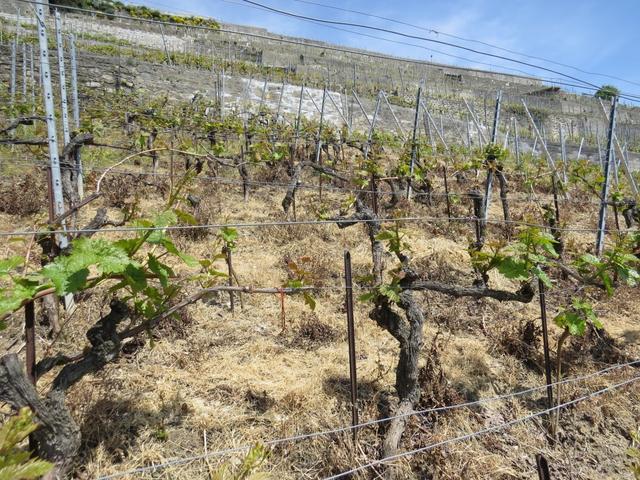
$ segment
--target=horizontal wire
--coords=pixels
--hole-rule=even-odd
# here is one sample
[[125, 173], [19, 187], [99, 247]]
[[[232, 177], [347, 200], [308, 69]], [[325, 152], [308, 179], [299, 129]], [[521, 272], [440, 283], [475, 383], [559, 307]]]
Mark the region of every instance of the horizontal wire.
[[[272, 188], [289, 188], [292, 184], [283, 182], [272, 182], [252, 180], [244, 181], [238, 178], [219, 176], [197, 175], [193, 180], [198, 181], [205, 180], [221, 184], [243, 186], [252, 186]], [[132, 176], [138, 175], [148, 177], [179, 178], [180, 174], [174, 173], [172, 177], [171, 173], [135, 171], [131, 170], [121, 170], [83, 166], [83, 173], [92, 172], [101, 173], [108, 172], [115, 175]], [[364, 193], [372, 195], [383, 196], [394, 195], [389, 191], [363, 189], [325, 185], [321, 188], [325, 190], [355, 193]], [[412, 197], [473, 198], [474, 194], [466, 192], [434, 192], [426, 193], [413, 191]], [[590, 205], [601, 205], [600, 201], [589, 199], [584, 200], [558, 199], [561, 204]], [[47, 163], [25, 162], [12, 163], [8, 166], [15, 167], [22, 166], [26, 167], [47, 168]], [[528, 196], [508, 195], [508, 202], [530, 203], [536, 201]], [[320, 187], [316, 184], [298, 183], [295, 189], [312, 189], [316, 190]], [[61, 165], [59, 169], [77, 171], [77, 167]], [[531, 195], [553, 195], [550, 193], [544, 193], [536, 192]], [[228, 166], [232, 168], [236, 166]]]
[[[298, 435], [265, 442], [265, 446], [271, 446], [346, 432], [380, 424], [395, 419], [446, 411], [460, 408], [464, 408], [520, 396], [542, 390], [559, 385], [587, 380], [591, 378], [603, 375], [611, 371], [640, 364], [640, 359], [622, 364], [614, 365], [593, 373], [564, 379], [547, 385], [543, 385], [511, 393], [464, 403], [421, 410], [374, 420], [355, 425], [342, 427], [335, 429]], [[210, 452], [206, 454], [189, 457], [177, 458], [162, 463], [134, 469], [105, 476], [99, 477], [98, 480], [108, 480], [131, 474], [143, 473], [214, 457], [247, 451], [252, 445], [245, 446]]]
[[550, 413], [556, 411], [614, 390], [640, 380], [640, 375], [630, 379], [590, 393], [578, 398], [544, 410], [497, 425], [457, 437], [430, 444], [420, 448], [390, 456], [383, 459], [373, 461], [344, 472], [324, 478], [324, 480], [333, 480], [345, 477], [369, 468], [404, 458], [450, 444], [467, 440], [494, 432], [496, 432]]
[[[480, 220], [475, 217], [395, 217], [371, 219], [362, 219], [340, 218], [329, 220], [274, 221], [270, 222], [235, 222], [215, 224], [183, 225], [178, 225], [159, 227], [119, 227], [96, 229], [68, 229], [36, 230], [0, 231], [0, 237], [8, 237], [32, 235], [68, 234], [91, 233], [140, 232], [143, 231], [165, 231], [211, 229], [236, 228], [253, 228], [304, 225], [308, 226], [315, 225], [348, 224], [348, 225], [374, 223], [407, 222], [476, 222], [481, 221], [489, 224], [510, 225], [548, 229], [548, 225], [512, 220], [508, 221], [502, 220]], [[554, 230], [562, 232], [589, 232], [593, 233], [601, 231], [597, 228], [581, 227], [554, 227]], [[602, 229], [606, 233], [613, 233], [618, 231], [611, 229]]]

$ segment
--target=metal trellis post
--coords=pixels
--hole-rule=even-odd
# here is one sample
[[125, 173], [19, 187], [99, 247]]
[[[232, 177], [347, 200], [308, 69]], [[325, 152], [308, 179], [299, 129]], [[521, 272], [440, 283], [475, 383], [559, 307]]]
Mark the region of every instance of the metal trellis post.
[[407, 184], [407, 188], [406, 197], [408, 200], [411, 196], [412, 186], [412, 180], [415, 168], [415, 162], [416, 164], [418, 146], [417, 143], [417, 135], [419, 116], [421, 97], [422, 86], [420, 85], [418, 88], [415, 109], [414, 122], [413, 126], [412, 139], [412, 147], [410, 163], [410, 169], [409, 178]]
[[598, 229], [596, 239], [596, 254], [598, 257], [602, 255], [604, 244], [607, 205], [609, 190], [610, 170], [610, 166], [613, 154], [613, 139], [615, 127], [616, 113], [618, 97], [614, 97], [612, 101], [610, 117], [609, 118], [609, 126], [607, 146], [604, 168], [604, 181], [602, 187], [598, 225]]
[[61, 114], [63, 133], [64, 147], [70, 142], [70, 133], [68, 113], [67, 93], [66, 86], [66, 75], [64, 61], [64, 53], [61, 28], [61, 20], [59, 11], [55, 10], [55, 27], [57, 51], [58, 60], [59, 76], [61, 103]]

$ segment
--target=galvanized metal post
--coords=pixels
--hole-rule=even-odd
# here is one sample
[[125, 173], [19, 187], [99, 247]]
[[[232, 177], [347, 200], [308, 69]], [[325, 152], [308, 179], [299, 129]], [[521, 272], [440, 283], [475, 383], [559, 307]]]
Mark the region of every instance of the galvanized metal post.
[[474, 113], [467, 102], [463, 97], [463, 101], [467, 109], [478, 132], [480, 141], [480, 146], [482, 147], [486, 142], [483, 131], [482, 130]]
[[600, 140], [599, 136], [596, 136], [596, 141], [597, 145], [599, 162], [602, 170], [604, 171], [604, 158], [603, 154]]
[[376, 104], [373, 115], [370, 125], [368, 133], [367, 142], [364, 147], [364, 158], [365, 162], [367, 161], [369, 152], [371, 145], [377, 119], [380, 107], [381, 99], [381, 92], [379, 92], [377, 97]]
[[356, 359], [355, 336], [354, 307], [353, 309], [353, 290], [350, 252], [345, 250], [344, 255], [345, 285], [345, 302], [347, 317], [348, 348], [349, 354], [350, 385], [351, 389], [352, 427], [352, 432], [354, 443], [357, 436], [357, 430], [355, 427], [359, 424], [358, 415], [358, 395], [357, 372]]
[[263, 88], [262, 88], [260, 101], [258, 109], [258, 113], [259, 115], [262, 111], [265, 99], [266, 92], [267, 86], [267, 80], [266, 77], [263, 84]]
[[[57, 216], [64, 214], [64, 201], [59, 159], [57, 134], [55, 120], [55, 112], [50, 68], [44, 5], [40, 3], [35, 5], [40, 54], [40, 67], [45, 105], [46, 120], [47, 126], [50, 163], [51, 181], [51, 197], [53, 205], [53, 213]], [[67, 237], [64, 233], [56, 236], [59, 248], [64, 249], [69, 245]], [[65, 305], [68, 310], [74, 308], [73, 298], [72, 294], [65, 297]], [[65, 224], [63, 220], [61, 228], [65, 229]]]
[[77, 62], [77, 58], [75, 42], [75, 35], [71, 33], [68, 37], [69, 41], [70, 54], [71, 76], [72, 109], [74, 126], [78, 130], [80, 127], [80, 113], [79, 100], [78, 85]]
[[[450, 150], [445, 140], [443, 135], [438, 128], [430, 113], [425, 104], [422, 100], [421, 105], [428, 119], [430, 124], [432, 125], [435, 130], [437, 134], [439, 139], [443, 145], [443, 146], [446, 150]], [[431, 136], [431, 131], [429, 127], [429, 133]]]
[[27, 99], [27, 50], [25, 42], [22, 45], [22, 99], [23, 103], [26, 103]]
[[432, 150], [433, 153], [437, 152], [436, 151], [436, 143], [435, 138], [432, 132], [431, 121], [430, 123], [428, 112], [425, 110], [423, 114], [423, 121], [426, 135], [428, 136]]
[[70, 141], [70, 133], [68, 113], [67, 93], [66, 84], [66, 77], [64, 59], [64, 52], [61, 28], [61, 19], [58, 9], [55, 12], [55, 27], [57, 51], [58, 60], [59, 76], [61, 103], [61, 118], [62, 122], [64, 146], [66, 146]]
[[385, 101], [391, 113], [393, 118], [399, 134], [403, 141], [405, 137], [405, 133], [392, 107], [388, 100], [386, 93], [383, 90], [382, 94]]
[[[74, 129], [80, 129], [80, 118], [79, 99], [78, 88], [77, 65], [77, 61], [75, 43], [75, 38], [74, 34], [70, 34], [68, 38], [69, 40], [70, 55], [71, 75], [71, 84], [72, 106]], [[80, 149], [76, 149], [75, 156], [76, 182], [79, 199], [82, 200], [84, 196], [84, 180], [83, 167]]]
[[515, 117], [513, 117], [514, 140], [514, 146], [516, 158], [516, 165], [521, 168], [520, 155], [520, 148], [519, 141], [518, 126], [517, 121]]
[[50, 70], [46, 28], [44, 8], [42, 4], [37, 4], [35, 8], [37, 16], [40, 53], [40, 61], [43, 84], [48, 133], [49, 153], [51, 167], [54, 213], [57, 216], [64, 213], [64, 204], [59, 161], [58, 152], [58, 145], [55, 121], [55, 113]]
[[415, 109], [414, 122], [413, 126], [412, 141], [412, 146], [410, 164], [410, 171], [409, 178], [407, 184], [407, 189], [406, 196], [407, 200], [411, 198], [412, 184], [412, 180], [415, 168], [415, 164], [417, 159], [418, 148], [417, 141], [417, 135], [419, 116], [421, 97], [422, 86], [420, 85], [418, 88]]
[[578, 151], [576, 157], [576, 161], [579, 161], [581, 154], [584, 142], [584, 137], [582, 137], [580, 143]]
[[536, 136], [537, 140], [539, 141], [546, 156], [548, 164], [554, 176], [556, 176], [556, 179], [559, 180], [555, 162], [552, 157], [548, 150], [545, 142], [537, 127], [533, 118], [524, 99], [522, 99], [522, 103], [525, 109], [525, 113], [526, 113]]
[[165, 54], [169, 65], [173, 65], [171, 58], [169, 54], [167, 43], [165, 36], [163, 25], [164, 24], [160, 23], [160, 29], [164, 50]]
[[[381, 102], [381, 92], [379, 92], [377, 97], [375, 109], [369, 129], [366, 145], [364, 145], [364, 150], [363, 155], [365, 165], [366, 164], [371, 146], [374, 132], [377, 120]], [[375, 214], [378, 215], [378, 202], [377, 181], [375, 173], [371, 172], [371, 177], [372, 208]]]
[[282, 85], [280, 91], [278, 102], [277, 105], [276, 114], [275, 116], [277, 122], [279, 118], [281, 110], [282, 103], [285, 87], [285, 82], [283, 79]]
[[220, 99], [219, 103], [220, 107], [220, 118], [224, 118], [224, 114], [225, 94], [225, 72], [223, 68], [221, 73], [220, 80]]
[[568, 181], [568, 173], [567, 159], [565, 139], [564, 129], [562, 123], [559, 126], [559, 132], [561, 148], [561, 158], [563, 165], [563, 182], [566, 184]]
[[323, 90], [322, 103], [321, 101], [320, 118], [319, 125], [317, 134], [318, 138], [317, 141], [317, 145], [315, 159], [316, 163], [319, 163], [320, 159], [320, 155], [322, 144], [322, 137], [324, 118], [325, 107], [326, 91], [326, 86]]
[[500, 89], [497, 94], [497, 95], [494, 113], [494, 119], [492, 131], [491, 144], [497, 144], [497, 139], [499, 123], [500, 111], [502, 95], [502, 91]]
[[[488, 211], [491, 199], [492, 187], [494, 175], [494, 166], [490, 165], [486, 165], [488, 166], [483, 205], [482, 220], [485, 225], [488, 218]], [[491, 144], [496, 145], [498, 131], [500, 111], [502, 95], [502, 91], [498, 91], [494, 113], [494, 119], [492, 131]]]
[[342, 119], [344, 123], [347, 127], [350, 132], [350, 127], [348, 122], [340, 108], [333, 98], [330, 92], [328, 91], [325, 93], [336, 110], [338, 114]]
[[11, 104], [12, 108], [15, 104], [16, 90], [16, 64], [17, 60], [16, 58], [17, 54], [16, 52], [17, 46], [15, 38], [11, 44], [11, 55], [10, 88], [10, 94]]
[[[322, 148], [322, 137], [324, 118], [325, 107], [325, 103], [327, 92], [327, 87], [325, 86], [323, 90], [322, 102], [321, 104], [320, 119], [318, 131], [317, 136], [318, 134], [315, 162], [320, 165], [322, 165], [322, 158], [321, 154]], [[322, 173], [319, 178], [319, 199], [322, 200], [322, 194], [323, 178]]]
[[[352, 90], [353, 95], [358, 105], [369, 125], [370, 127], [372, 123], [367, 114], [358, 96], [355, 91], [356, 90]], [[380, 96], [380, 91], [379, 94]]]
[[304, 83], [303, 83], [300, 90], [299, 102], [296, 120], [295, 127], [295, 134], [294, 147], [296, 147], [299, 136], [300, 131], [301, 119], [302, 107], [304, 92], [304, 87], [305, 89]]
[[598, 229], [596, 239], [596, 246], [595, 250], [598, 257], [602, 255], [604, 244], [607, 205], [609, 190], [610, 165], [613, 152], [613, 137], [615, 133], [615, 123], [618, 98], [617, 96], [612, 99], [610, 118], [609, 116], [609, 126], [607, 146], [604, 169], [604, 181], [602, 187], [598, 225]]
[[36, 94], [35, 96], [36, 83], [35, 80], [33, 47], [30, 44], [29, 48], [30, 56], [30, 72], [31, 94], [31, 100], [33, 105], [34, 113], [35, 111]]
[[[635, 180], [629, 167], [628, 163], [627, 158], [622, 149], [618, 138], [614, 131], [613, 139], [615, 147], [617, 151], [626, 176], [632, 191], [634, 195], [638, 195], [639, 191]], [[603, 114], [608, 121], [607, 113], [603, 103], [601, 99], [599, 99]]]

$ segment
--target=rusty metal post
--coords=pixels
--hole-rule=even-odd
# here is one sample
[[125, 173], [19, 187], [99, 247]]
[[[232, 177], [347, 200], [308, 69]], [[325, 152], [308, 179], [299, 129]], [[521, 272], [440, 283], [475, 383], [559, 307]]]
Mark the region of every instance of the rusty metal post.
[[548, 462], [546, 458], [541, 454], [536, 454], [535, 458], [536, 460], [536, 466], [539, 480], [551, 480], [550, 472]]
[[442, 169], [443, 171], [443, 175], [445, 191], [447, 215], [450, 222], [451, 216], [451, 206], [449, 192], [448, 184], [447, 173], [446, 165], [443, 165]]
[[[356, 360], [355, 337], [353, 302], [353, 290], [351, 264], [351, 257], [349, 251], [344, 251], [344, 258], [345, 284], [345, 298], [347, 317], [347, 326], [350, 376], [352, 414], [352, 427], [358, 426], [358, 400], [357, 377]], [[354, 443], [355, 442], [358, 430], [354, 427], [352, 431]]]
[[539, 300], [543, 333], [543, 343], [545, 370], [545, 372], [548, 409], [553, 407], [553, 396], [552, 379], [549, 344], [547, 319], [546, 304], [546, 289], [542, 280], [538, 279], [539, 295]]
[[[226, 255], [226, 261], [228, 269], [228, 285], [233, 287], [233, 273], [232, 258], [232, 254], [231, 249], [225, 246], [223, 250]], [[234, 292], [230, 291], [229, 293], [230, 301], [230, 310], [233, 315], [235, 308], [235, 303]]]
[[35, 368], [36, 364], [35, 326], [35, 314], [34, 301], [25, 304], [24, 310], [25, 314], [25, 331], [26, 353], [26, 369], [27, 375], [34, 385], [36, 384], [36, 372]]

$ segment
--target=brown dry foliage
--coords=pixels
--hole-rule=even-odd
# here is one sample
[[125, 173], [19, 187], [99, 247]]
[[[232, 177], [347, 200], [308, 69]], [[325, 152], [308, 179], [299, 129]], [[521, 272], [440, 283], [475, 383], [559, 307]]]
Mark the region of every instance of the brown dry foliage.
[[35, 170], [17, 178], [11, 177], [4, 180], [0, 186], [0, 212], [14, 215], [25, 216], [43, 212], [46, 206], [47, 198], [46, 192], [47, 187], [44, 173]]

